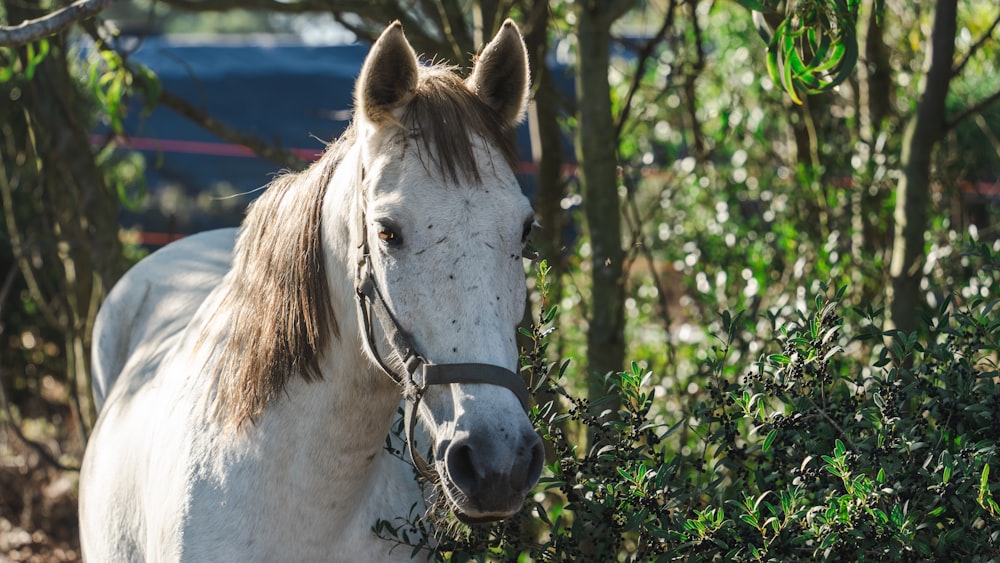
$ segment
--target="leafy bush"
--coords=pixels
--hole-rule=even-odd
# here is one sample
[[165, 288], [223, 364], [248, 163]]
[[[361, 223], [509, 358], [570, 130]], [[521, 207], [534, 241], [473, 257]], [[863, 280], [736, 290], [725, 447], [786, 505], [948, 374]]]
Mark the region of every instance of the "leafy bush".
[[[534, 495], [515, 518], [492, 526], [432, 528], [417, 519], [402, 527], [378, 527], [383, 535], [399, 539], [400, 530], [423, 531], [437, 536], [436, 557], [441, 560], [629, 561], [706, 560], [710, 559], [778, 561], [824, 559], [865, 560], [990, 559], [1000, 557], [1000, 507], [994, 497], [998, 490], [997, 445], [1000, 440], [1000, 392], [997, 360], [1000, 349], [1000, 317], [994, 312], [999, 300], [977, 296], [963, 303], [947, 298], [926, 321], [926, 334], [906, 334], [880, 330], [881, 310], [842, 306], [846, 289], [821, 286], [810, 310], [787, 322], [772, 314], [762, 357], [739, 373], [730, 364], [729, 345], [749, 322], [740, 315], [722, 314], [725, 334], [701, 367], [709, 388], [679, 421], [663, 421], [649, 379], [637, 364], [612, 378], [616, 396], [588, 403], [558, 383], [567, 363], [548, 363], [546, 338], [551, 332], [552, 310], [544, 307], [529, 334], [534, 346], [524, 355], [525, 369], [536, 377], [534, 421], [555, 454]], [[996, 275], [1000, 259], [984, 244], [968, 255], [983, 264], [981, 271]], [[604, 404], [621, 404], [616, 413], [602, 409]], [[544, 268], [538, 287], [545, 289]], [[586, 433], [590, 446], [579, 445]]]

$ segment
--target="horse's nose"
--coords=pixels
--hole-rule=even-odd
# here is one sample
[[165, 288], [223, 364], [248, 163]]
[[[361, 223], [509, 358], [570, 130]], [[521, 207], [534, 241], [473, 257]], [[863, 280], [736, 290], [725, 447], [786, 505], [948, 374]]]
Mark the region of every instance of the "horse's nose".
[[538, 480], [544, 460], [544, 449], [541, 440], [535, 432], [527, 429], [516, 436], [494, 436], [468, 435], [449, 444], [444, 456], [449, 479], [466, 497], [478, 514], [469, 516], [502, 517], [509, 516], [518, 510], [525, 497]]

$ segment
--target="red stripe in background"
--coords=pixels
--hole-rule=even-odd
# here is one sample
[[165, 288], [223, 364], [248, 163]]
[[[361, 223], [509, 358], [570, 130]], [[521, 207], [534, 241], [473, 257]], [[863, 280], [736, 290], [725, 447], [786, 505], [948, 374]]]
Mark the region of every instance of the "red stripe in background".
[[[255, 158], [259, 156], [246, 146], [227, 143], [134, 137], [116, 137], [115, 142], [121, 147], [135, 150], [185, 154], [247, 158]], [[322, 153], [322, 149], [298, 148], [292, 148], [287, 150], [305, 161], [315, 161]], [[538, 170], [535, 162], [518, 162], [516, 174], [534, 174]], [[98, 145], [104, 142], [105, 138], [98, 135], [91, 135], [91, 144]], [[565, 165], [563, 173], [569, 175], [575, 174], [577, 168], [572, 165]]]
[[[115, 142], [121, 147], [135, 150], [150, 151], [156, 151], [172, 153], [249, 158], [256, 158], [258, 155], [245, 146], [227, 143], [135, 137], [116, 137]], [[286, 150], [307, 161], [316, 160], [322, 153], [322, 149], [300, 148], [292, 148]], [[98, 135], [91, 135], [91, 144], [101, 144], [105, 138]]]
[[[121, 147], [135, 150], [173, 153], [246, 158], [255, 158], [259, 156], [246, 146], [227, 143], [215, 142], [162, 139], [130, 136], [131, 137], [116, 137], [115, 142]], [[145, 246], [163, 246], [186, 236], [185, 234], [139, 231], [138, 236], [139, 241], [131, 240]], [[287, 150], [306, 161], [312, 161], [318, 159], [323, 149], [292, 148]], [[516, 174], [535, 174], [538, 166], [532, 162], [519, 162]], [[91, 135], [90, 140], [93, 145], [102, 145], [107, 138], [99, 135]], [[576, 172], [576, 165], [564, 165], [564, 174], [571, 175]]]
[[164, 246], [172, 242], [185, 237], [186, 234], [153, 232], [142, 231], [138, 233], [139, 239], [139, 243], [143, 246]]

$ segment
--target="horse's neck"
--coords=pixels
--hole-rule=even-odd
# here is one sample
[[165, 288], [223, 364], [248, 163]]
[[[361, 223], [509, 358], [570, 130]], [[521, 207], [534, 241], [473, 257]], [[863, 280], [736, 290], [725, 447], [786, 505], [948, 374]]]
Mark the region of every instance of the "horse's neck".
[[[235, 546], [249, 541], [258, 546], [296, 545], [286, 560], [319, 560], [315, 538], [323, 538], [335, 545], [345, 546], [344, 560], [386, 560], [386, 550], [393, 545], [375, 538], [371, 530], [379, 519], [391, 520], [409, 515], [409, 509], [421, 500], [421, 493], [408, 466], [384, 450], [387, 437], [401, 398], [393, 383], [357, 363], [360, 356], [358, 337], [344, 332], [323, 356], [323, 380], [309, 383], [296, 376], [256, 423], [248, 423], [235, 434], [206, 419], [192, 421], [196, 427], [204, 423], [217, 431], [190, 433], [188, 483], [189, 504], [183, 533], [199, 538], [207, 529], [231, 535]], [[261, 552], [266, 557], [280, 553]]]
[[399, 394], [395, 388], [380, 381], [371, 379], [371, 374], [358, 369], [358, 365], [334, 356], [325, 360], [324, 380], [308, 384], [299, 377], [289, 383], [286, 395], [274, 403], [247, 437], [266, 459], [265, 465], [271, 465], [274, 471], [281, 473], [289, 471], [297, 474], [291, 478], [303, 483], [316, 477], [315, 488], [331, 488], [330, 493], [346, 498], [357, 491], [359, 483], [363, 483], [372, 472], [374, 460], [382, 453], [388, 432], [399, 403]]
[[[356, 533], [369, 534], [376, 517], [404, 516], [420, 492], [407, 466], [384, 451], [386, 439], [400, 402], [399, 389], [383, 374], [376, 371], [361, 349], [352, 275], [349, 269], [355, 258], [348, 250], [328, 254], [327, 271], [339, 332], [321, 358], [322, 380], [309, 383], [297, 375], [291, 378], [280, 397], [271, 402], [257, 423], [249, 423], [234, 436], [218, 433], [208, 442], [196, 446], [196, 457], [213, 459], [214, 471], [229, 487], [246, 488], [242, 493], [255, 500], [254, 510], [266, 511], [275, 506], [278, 514], [288, 514], [287, 502], [319, 520], [308, 525], [360, 526]], [[351, 249], [349, 223], [351, 193], [340, 186], [326, 197], [334, 199], [324, 213], [324, 236], [327, 248]]]

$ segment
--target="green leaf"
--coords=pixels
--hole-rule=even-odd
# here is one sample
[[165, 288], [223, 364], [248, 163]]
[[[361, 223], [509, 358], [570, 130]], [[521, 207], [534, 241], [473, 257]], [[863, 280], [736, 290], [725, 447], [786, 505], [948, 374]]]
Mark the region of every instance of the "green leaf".
[[766, 437], [762, 446], [762, 452], [766, 453], [771, 447], [777, 436], [777, 429], [772, 429]]
[[763, 12], [767, 12], [771, 11], [771, 8], [756, 0], [734, 0], [748, 10]]
[[787, 491], [783, 491], [780, 496], [780, 500], [782, 512], [786, 515], [790, 515], [793, 502], [792, 495]]
[[545, 324], [551, 323], [555, 317], [558, 311], [558, 307], [552, 305], [545, 314], [544, 321]]
[[766, 68], [769, 76], [776, 85], [781, 85], [779, 68], [777, 43], [772, 40], [767, 52], [766, 63]]
[[847, 51], [847, 47], [844, 45], [839, 43], [834, 46], [833, 54], [823, 62], [812, 68], [813, 72], [819, 73], [820, 72], [824, 72], [837, 66], [842, 60], [844, 55]]

